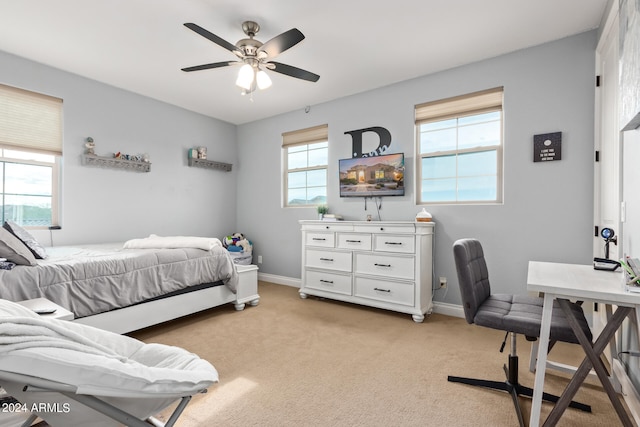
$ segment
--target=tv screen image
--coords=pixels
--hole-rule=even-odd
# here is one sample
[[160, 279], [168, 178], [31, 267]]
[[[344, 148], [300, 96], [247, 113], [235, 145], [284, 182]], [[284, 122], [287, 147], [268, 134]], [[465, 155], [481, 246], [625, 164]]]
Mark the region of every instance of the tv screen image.
[[390, 196], [404, 196], [404, 153], [398, 153], [362, 158], [339, 159], [340, 197], [367, 197]]

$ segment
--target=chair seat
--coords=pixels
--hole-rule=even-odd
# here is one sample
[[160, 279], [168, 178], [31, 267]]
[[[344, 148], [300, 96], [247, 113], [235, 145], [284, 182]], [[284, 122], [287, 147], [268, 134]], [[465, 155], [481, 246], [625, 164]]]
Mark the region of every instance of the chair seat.
[[[479, 307], [474, 318], [474, 324], [499, 330], [517, 333], [530, 337], [540, 337], [540, 322], [543, 306], [543, 298], [518, 295], [502, 294], [491, 294]], [[573, 343], [579, 343], [565, 316], [558, 304], [554, 301], [551, 324], [550, 336], [551, 340]], [[572, 310], [586, 336], [591, 340], [592, 334], [581, 306], [576, 304], [572, 304]]]

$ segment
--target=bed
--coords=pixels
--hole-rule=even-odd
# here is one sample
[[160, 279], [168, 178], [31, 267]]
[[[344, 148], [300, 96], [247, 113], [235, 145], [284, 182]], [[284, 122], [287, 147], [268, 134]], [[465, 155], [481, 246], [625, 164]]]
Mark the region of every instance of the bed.
[[0, 298], [12, 301], [45, 298], [73, 312], [77, 322], [120, 333], [125, 333], [227, 303], [234, 303], [236, 310], [243, 310], [246, 303], [258, 305], [257, 285], [239, 278], [252, 268], [235, 266], [228, 252], [217, 239], [173, 237], [161, 238], [153, 235], [148, 238], [132, 240], [124, 243], [58, 247], [46, 248], [47, 258], [36, 260], [35, 265], [17, 265], [10, 270], [0, 270]]

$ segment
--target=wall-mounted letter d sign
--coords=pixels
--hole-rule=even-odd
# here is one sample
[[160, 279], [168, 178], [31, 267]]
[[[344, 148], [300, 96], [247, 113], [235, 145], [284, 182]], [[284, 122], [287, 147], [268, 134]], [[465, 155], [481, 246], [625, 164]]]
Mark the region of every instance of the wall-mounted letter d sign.
[[[386, 128], [380, 127], [372, 127], [345, 132], [345, 134], [350, 134], [352, 138], [352, 158], [363, 157], [370, 157], [380, 155], [387, 151], [391, 142], [391, 134]], [[362, 153], [362, 136], [364, 132], [375, 132], [379, 138], [379, 144], [376, 149], [367, 153]]]

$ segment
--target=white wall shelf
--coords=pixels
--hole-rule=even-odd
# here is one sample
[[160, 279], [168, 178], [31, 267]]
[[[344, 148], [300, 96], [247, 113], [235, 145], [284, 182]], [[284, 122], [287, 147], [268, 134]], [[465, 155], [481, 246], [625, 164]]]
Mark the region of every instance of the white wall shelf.
[[147, 162], [136, 161], [104, 157], [88, 154], [84, 154], [83, 157], [84, 165], [111, 168], [122, 169], [139, 172], [149, 172], [150, 170], [151, 163]]
[[231, 164], [204, 159], [190, 158], [188, 160], [188, 165], [191, 167], [197, 167], [211, 169], [220, 170], [228, 172], [232, 171], [232, 164]]

